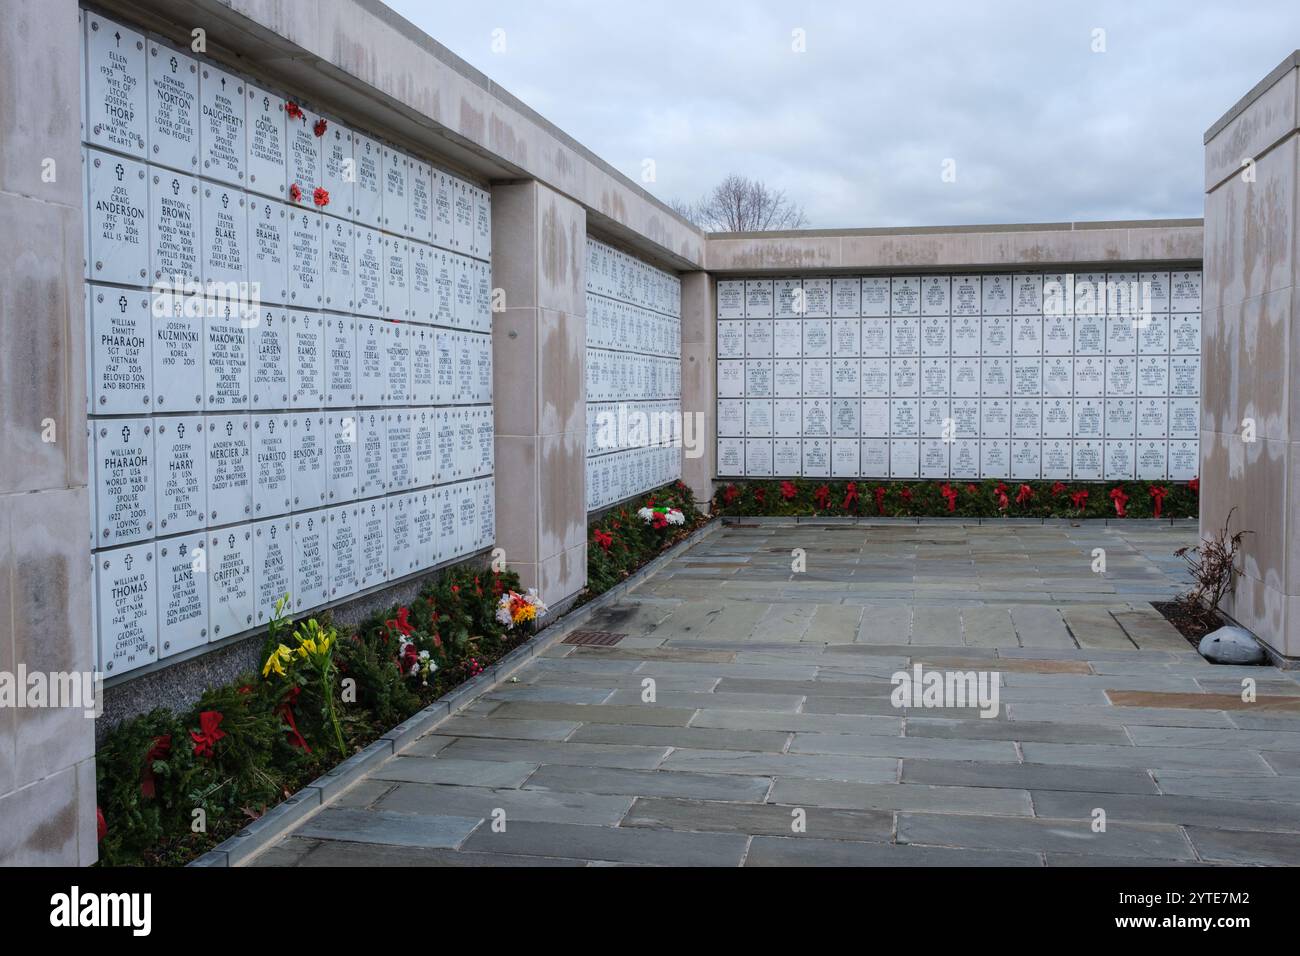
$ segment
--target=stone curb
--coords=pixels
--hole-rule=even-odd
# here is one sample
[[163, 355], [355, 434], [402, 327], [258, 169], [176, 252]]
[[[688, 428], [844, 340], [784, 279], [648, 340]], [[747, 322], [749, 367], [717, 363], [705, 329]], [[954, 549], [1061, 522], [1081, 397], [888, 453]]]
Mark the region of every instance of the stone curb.
[[374, 741], [368, 746], [307, 785], [231, 837], [187, 865], [195, 867], [240, 867], [293, 830], [378, 766], [386, 762], [436, 726], [503, 682], [513, 673], [565, 637], [598, 610], [618, 600], [674, 558], [716, 532], [723, 524], [715, 518], [634, 572], [629, 578], [561, 617], [475, 677], [464, 682]]

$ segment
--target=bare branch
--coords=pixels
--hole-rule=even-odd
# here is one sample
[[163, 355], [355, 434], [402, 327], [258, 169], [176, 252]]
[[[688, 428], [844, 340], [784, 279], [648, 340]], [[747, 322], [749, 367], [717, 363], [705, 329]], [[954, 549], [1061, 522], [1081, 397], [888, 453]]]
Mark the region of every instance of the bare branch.
[[783, 191], [772, 189], [762, 182], [734, 173], [726, 177], [697, 202], [687, 203], [679, 200], [671, 203], [672, 208], [707, 232], [753, 232], [802, 228], [808, 221], [803, 209], [792, 201]]

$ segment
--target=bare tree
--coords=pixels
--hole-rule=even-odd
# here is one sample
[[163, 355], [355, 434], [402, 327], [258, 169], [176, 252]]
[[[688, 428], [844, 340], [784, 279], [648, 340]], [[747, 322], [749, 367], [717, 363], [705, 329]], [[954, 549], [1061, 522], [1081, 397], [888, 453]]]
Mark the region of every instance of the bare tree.
[[770, 188], [763, 182], [732, 173], [698, 201], [691, 203], [676, 200], [671, 203], [672, 208], [704, 230], [711, 232], [753, 232], [801, 228], [809, 222], [803, 208], [789, 199], [783, 191]]

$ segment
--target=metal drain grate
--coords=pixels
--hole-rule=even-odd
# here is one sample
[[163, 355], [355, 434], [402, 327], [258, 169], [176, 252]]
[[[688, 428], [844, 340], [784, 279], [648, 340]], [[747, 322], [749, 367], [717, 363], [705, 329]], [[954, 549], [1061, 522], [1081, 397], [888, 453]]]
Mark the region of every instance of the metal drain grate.
[[579, 629], [574, 631], [563, 640], [563, 644], [590, 646], [612, 646], [617, 644], [628, 634], [609, 631]]

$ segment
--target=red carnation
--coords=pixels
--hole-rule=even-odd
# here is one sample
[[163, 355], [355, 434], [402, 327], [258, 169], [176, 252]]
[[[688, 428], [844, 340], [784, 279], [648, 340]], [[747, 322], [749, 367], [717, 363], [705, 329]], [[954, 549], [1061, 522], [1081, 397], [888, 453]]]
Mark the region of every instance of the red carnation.
[[328, 125], [326, 120], [323, 118], [318, 118], [313, 127], [313, 131], [315, 136], [319, 137], [323, 136], [326, 131]]
[[318, 186], [313, 193], [313, 201], [315, 205], [322, 208], [328, 205], [330, 201], [330, 196], [327, 190]]
[[292, 101], [288, 101], [285, 105], [285, 112], [288, 117], [297, 119], [303, 117], [303, 112], [296, 102]]
[[596, 528], [593, 533], [594, 538], [597, 544], [601, 547], [604, 552], [608, 553], [614, 541], [613, 535]]
[[289, 187], [289, 194], [291, 199], [296, 202], [301, 201], [302, 195], [301, 187], [296, 182]]

